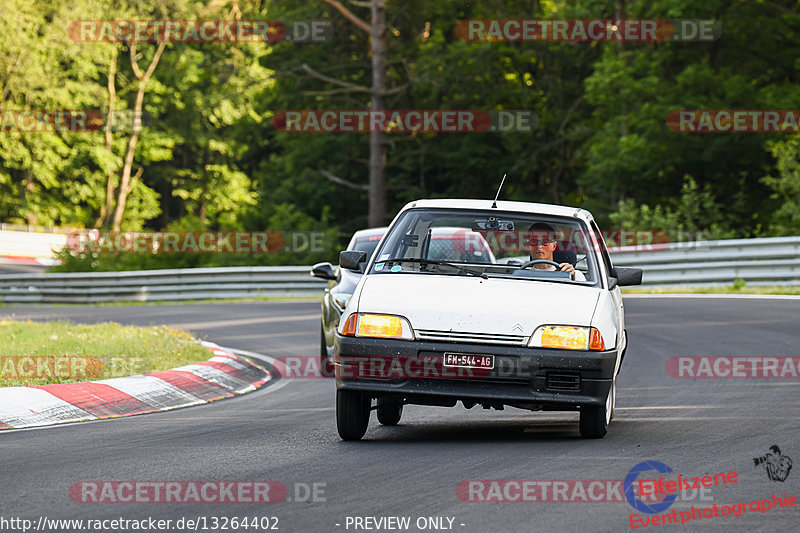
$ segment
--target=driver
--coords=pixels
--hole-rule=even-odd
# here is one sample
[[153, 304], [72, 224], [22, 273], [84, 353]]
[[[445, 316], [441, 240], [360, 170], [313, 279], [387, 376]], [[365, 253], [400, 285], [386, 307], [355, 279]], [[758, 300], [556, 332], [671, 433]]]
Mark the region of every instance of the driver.
[[[530, 254], [531, 260], [544, 260], [553, 261], [553, 253], [558, 245], [554, 228], [548, 224], [542, 222], [538, 222], [530, 225], [531, 238], [526, 242]], [[571, 278], [576, 281], [586, 281], [584, 274], [580, 271], [576, 270], [573, 265], [567, 262], [559, 263], [559, 270], [571, 273]], [[548, 264], [540, 263], [532, 266], [537, 269], [555, 271], [556, 267]]]

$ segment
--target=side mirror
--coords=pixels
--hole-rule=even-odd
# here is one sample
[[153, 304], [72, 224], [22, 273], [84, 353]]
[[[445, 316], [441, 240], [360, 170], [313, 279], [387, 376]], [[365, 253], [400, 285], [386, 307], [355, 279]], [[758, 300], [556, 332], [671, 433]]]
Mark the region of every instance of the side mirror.
[[616, 286], [627, 286], [640, 285], [642, 282], [643, 271], [641, 268], [627, 267], [614, 267], [613, 272], [614, 278], [612, 278], [612, 282], [610, 288], [614, 288]]
[[311, 276], [325, 280], [336, 280], [337, 277], [333, 266], [330, 262], [321, 262], [313, 265], [310, 273]]
[[351, 251], [344, 251], [340, 252], [340, 256], [339, 263], [341, 267], [350, 270], [355, 270], [363, 273], [367, 258], [367, 253], [364, 251], [353, 250]]

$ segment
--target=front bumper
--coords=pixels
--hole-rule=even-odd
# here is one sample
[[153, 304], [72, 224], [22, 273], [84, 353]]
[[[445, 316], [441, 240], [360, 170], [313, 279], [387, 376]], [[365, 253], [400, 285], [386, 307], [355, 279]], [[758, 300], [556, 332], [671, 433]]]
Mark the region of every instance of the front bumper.
[[[454, 405], [458, 400], [468, 404], [511, 405], [533, 409], [556, 410], [573, 410], [582, 405], [603, 405], [611, 388], [618, 353], [615, 349], [601, 352], [530, 348], [514, 346], [346, 337], [336, 332], [334, 358], [337, 389], [360, 391], [375, 397], [387, 395], [404, 398], [404, 402], [434, 405]], [[472, 370], [443, 367], [442, 362], [445, 353], [494, 355], [494, 368], [490, 370]]]

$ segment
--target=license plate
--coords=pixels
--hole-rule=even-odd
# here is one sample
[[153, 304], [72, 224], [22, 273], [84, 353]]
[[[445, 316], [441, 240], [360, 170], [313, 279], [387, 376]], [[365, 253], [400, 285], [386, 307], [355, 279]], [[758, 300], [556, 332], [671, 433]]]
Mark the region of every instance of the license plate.
[[453, 367], [485, 369], [494, 369], [494, 355], [459, 354], [457, 353], [444, 353], [444, 366]]

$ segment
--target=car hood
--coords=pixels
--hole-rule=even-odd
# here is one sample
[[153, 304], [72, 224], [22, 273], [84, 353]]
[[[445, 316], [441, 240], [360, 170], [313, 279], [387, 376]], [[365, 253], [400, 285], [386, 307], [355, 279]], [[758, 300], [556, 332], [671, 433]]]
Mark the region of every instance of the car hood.
[[507, 340], [511, 343], [520, 342], [519, 336], [529, 337], [538, 326], [545, 324], [580, 325], [589, 326], [596, 308], [600, 289], [566, 283], [492, 278], [486, 279], [470, 276], [445, 276], [430, 274], [374, 274], [365, 277], [358, 304], [358, 311], [401, 315], [409, 320], [413, 329], [424, 337], [428, 331], [440, 335], [446, 332], [517, 336]]

